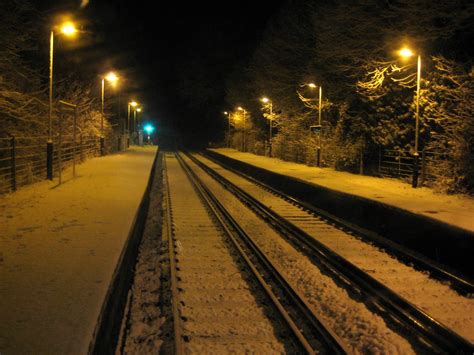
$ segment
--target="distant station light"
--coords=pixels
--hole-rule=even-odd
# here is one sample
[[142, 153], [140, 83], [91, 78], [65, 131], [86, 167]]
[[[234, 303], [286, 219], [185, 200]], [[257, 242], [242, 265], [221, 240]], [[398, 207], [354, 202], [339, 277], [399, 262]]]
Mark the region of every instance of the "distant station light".
[[153, 125], [149, 124], [147, 124], [144, 128], [145, 132], [150, 135], [151, 134], [154, 132], [155, 128]]

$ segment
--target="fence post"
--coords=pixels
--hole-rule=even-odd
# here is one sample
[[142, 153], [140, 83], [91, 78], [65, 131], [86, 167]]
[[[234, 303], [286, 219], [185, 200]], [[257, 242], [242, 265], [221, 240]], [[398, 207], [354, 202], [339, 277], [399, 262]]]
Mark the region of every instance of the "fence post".
[[62, 150], [63, 148], [62, 143], [62, 139], [63, 131], [62, 133], [63, 128], [62, 124], [64, 117], [60, 117], [59, 124], [59, 130], [58, 149], [58, 169], [59, 185], [61, 185], [62, 181]]
[[74, 107], [74, 111], [73, 130], [73, 176], [75, 179], [76, 175], [76, 132], [77, 126], [76, 128], [77, 122], [77, 107]]
[[79, 141], [80, 147], [80, 161], [83, 162], [84, 162], [85, 158], [84, 156], [83, 145], [83, 135], [81, 130], [80, 137], [80, 143]]
[[16, 169], [16, 141], [14, 136], [12, 136], [11, 141], [11, 182], [13, 191], [17, 191]]

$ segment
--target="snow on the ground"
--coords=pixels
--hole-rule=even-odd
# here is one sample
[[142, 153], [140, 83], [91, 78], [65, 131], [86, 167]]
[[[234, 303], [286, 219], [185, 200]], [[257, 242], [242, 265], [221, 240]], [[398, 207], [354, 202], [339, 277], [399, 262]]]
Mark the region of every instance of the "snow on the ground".
[[231, 214], [244, 231], [248, 234], [273, 264], [285, 277], [290, 283], [292, 287], [302, 295], [306, 301], [333, 331], [340, 337], [354, 354], [411, 354], [417, 352], [410, 343], [399, 334], [392, 330], [381, 316], [373, 312], [363, 303], [358, 301], [344, 288], [312, 262], [308, 257], [304, 255], [249, 209], [234, 195], [203, 171], [196, 169], [196, 173], [211, 191]]
[[76, 179], [72, 179], [70, 170], [63, 175], [63, 185], [57, 186], [57, 181], [46, 181], [23, 188], [16, 192], [0, 197], [0, 353], [8, 354], [31, 353], [67, 354], [86, 353], [112, 274], [145, 189], [157, 147], [134, 147], [123, 153], [92, 159], [78, 166]]
[[167, 172], [169, 181], [170, 203], [174, 235], [177, 244], [176, 255], [178, 286], [180, 292], [178, 298], [183, 330], [183, 337], [189, 339], [185, 344], [185, 352], [192, 354], [229, 354], [233, 353], [250, 354], [274, 354], [291, 353], [295, 351], [283, 335], [283, 330], [267, 316], [271, 308], [257, 301], [257, 295], [250, 290], [256, 287], [249, 284], [248, 278], [255, 278], [247, 271], [243, 273], [234, 248], [229, 246], [229, 241], [218, 226], [199, 196], [176, 158], [167, 156]]
[[241, 177], [227, 170], [220, 168], [218, 164], [199, 156], [199, 160], [214, 169], [218, 168], [218, 173], [241, 188], [262, 203], [304, 231], [327, 247], [352, 263], [406, 299], [411, 303], [421, 308], [431, 316], [470, 341], [474, 341], [474, 315], [471, 311], [474, 307], [474, 298], [460, 295], [445, 284], [429, 277], [429, 275], [399, 261], [382, 250], [357, 238], [321, 221], [309, 212], [279, 197]]
[[130, 300], [130, 308], [125, 312], [129, 314], [126, 320], [127, 327], [123, 343], [125, 354], [149, 354], [154, 352], [163, 351], [163, 329], [166, 319], [162, 314], [162, 310], [166, 301], [163, 299], [161, 288], [166, 286], [161, 284], [162, 266], [165, 260], [161, 247], [161, 232], [163, 223], [162, 210], [162, 182], [161, 166], [157, 164], [150, 194], [149, 210], [145, 224], [136, 264]]
[[255, 155], [250, 153], [244, 153], [228, 148], [211, 149], [211, 150], [229, 157], [238, 160], [281, 174], [290, 176], [335, 190], [363, 197], [394, 206], [457, 226], [474, 232], [474, 198], [463, 195], [450, 195], [435, 193], [432, 189], [425, 187], [413, 189], [411, 185], [396, 179], [364, 176], [339, 171], [329, 168], [318, 168], [267, 157]]

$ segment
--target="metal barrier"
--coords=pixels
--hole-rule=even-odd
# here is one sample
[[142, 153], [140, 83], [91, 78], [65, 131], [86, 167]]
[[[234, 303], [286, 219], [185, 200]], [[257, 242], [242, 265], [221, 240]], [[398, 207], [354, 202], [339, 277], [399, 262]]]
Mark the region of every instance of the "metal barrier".
[[[399, 178], [407, 181], [413, 174], [414, 157], [410, 152], [401, 150], [385, 149], [381, 148], [379, 152], [378, 172], [381, 176]], [[420, 158], [420, 184], [432, 182], [436, 180], [447, 176], [447, 172], [449, 172], [450, 158], [449, 154], [440, 152], [422, 150]]]
[[413, 173], [413, 165], [414, 159], [412, 155], [405, 151], [399, 150], [384, 149], [380, 149], [379, 155], [379, 159], [378, 170], [379, 174], [385, 177], [389, 177], [406, 178], [410, 177]]
[[[48, 137], [44, 136], [30, 137], [12, 137], [6, 138], [0, 138], [0, 194], [16, 190], [18, 187], [46, 179], [47, 175], [47, 141]], [[53, 169], [55, 177], [64, 169], [74, 163], [83, 161], [99, 154], [99, 137], [91, 136], [84, 137], [79, 134], [74, 145], [73, 135], [54, 136]]]

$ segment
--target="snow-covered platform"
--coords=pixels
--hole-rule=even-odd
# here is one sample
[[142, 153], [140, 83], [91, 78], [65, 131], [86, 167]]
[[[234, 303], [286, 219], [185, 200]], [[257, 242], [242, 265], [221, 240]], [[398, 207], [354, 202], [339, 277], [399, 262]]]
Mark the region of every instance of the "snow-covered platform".
[[71, 171], [66, 172], [63, 177], [64, 184], [58, 186], [56, 181], [45, 181], [23, 188], [15, 193], [0, 197], [0, 354], [46, 353], [51, 354], [86, 354], [116, 265], [126, 241], [147, 185], [158, 147], [142, 147], [133, 147], [123, 153], [92, 159], [76, 167], [77, 177], [72, 180]]
[[[474, 199], [468, 196], [439, 194], [426, 187], [414, 189], [408, 184], [395, 179], [371, 177], [336, 171], [329, 168], [318, 168], [237, 151], [233, 149], [222, 148], [218, 149], [209, 149], [209, 153], [217, 153], [228, 163], [235, 165], [249, 173], [256, 168], [255, 177], [265, 179], [279, 186], [295, 192], [295, 197], [305, 200], [335, 215], [367, 228], [381, 227], [377, 232], [394, 240], [408, 246], [416, 239], [418, 244], [416, 250], [423, 252], [431, 248], [428, 255], [443, 262], [444, 256], [455, 259], [463, 253], [469, 253], [474, 241]], [[445, 248], [449, 243], [452, 248], [449, 252]], [[465, 260], [466, 265], [471, 261]]]

